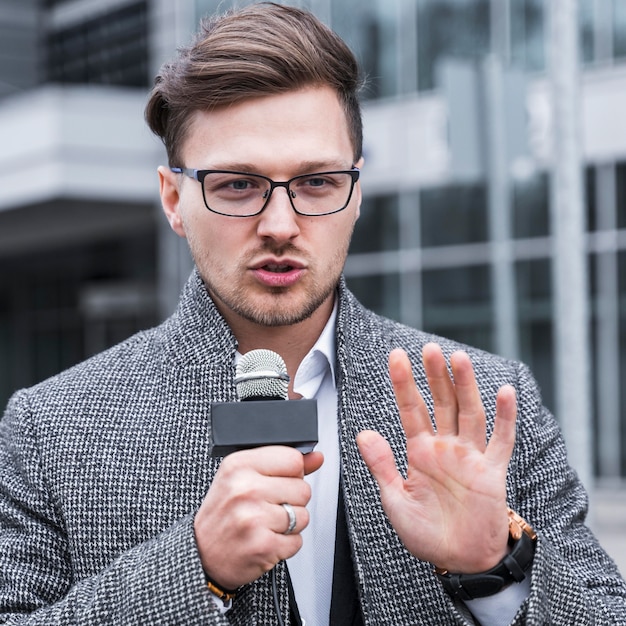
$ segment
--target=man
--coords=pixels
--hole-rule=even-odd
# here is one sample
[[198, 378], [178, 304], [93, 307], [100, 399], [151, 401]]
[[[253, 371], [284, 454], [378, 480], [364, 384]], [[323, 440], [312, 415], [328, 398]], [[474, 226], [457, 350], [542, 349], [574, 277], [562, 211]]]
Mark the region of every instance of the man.
[[[583, 522], [587, 499], [567, 459], [555, 421], [542, 406], [534, 381], [523, 366], [410, 329], [366, 311], [347, 290], [341, 274], [360, 203], [361, 132], [356, 61], [343, 42], [305, 11], [263, 3], [206, 23], [194, 44], [161, 71], [147, 107], [147, 122], [166, 144], [170, 167], [158, 168], [164, 212], [174, 232], [187, 239], [196, 265], [175, 314], [161, 325], [12, 398], [0, 427], [0, 616], [9, 624], [387, 624], [626, 624], [626, 584]], [[210, 403], [235, 401], [234, 370], [240, 355], [261, 347], [281, 353], [290, 376], [289, 398], [316, 398], [319, 412], [319, 446], [306, 456], [289, 447], [267, 446], [211, 459]]]

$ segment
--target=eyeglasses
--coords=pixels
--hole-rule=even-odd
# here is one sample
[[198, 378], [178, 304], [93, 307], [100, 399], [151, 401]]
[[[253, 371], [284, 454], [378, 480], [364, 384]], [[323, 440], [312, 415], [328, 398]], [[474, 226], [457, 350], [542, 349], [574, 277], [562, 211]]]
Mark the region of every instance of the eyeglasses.
[[321, 216], [336, 213], [346, 208], [350, 201], [354, 187], [360, 176], [360, 170], [354, 166], [351, 170], [322, 172], [297, 176], [286, 181], [278, 182], [262, 175], [241, 172], [220, 170], [202, 170], [172, 167], [171, 172], [184, 174], [198, 181], [202, 185], [203, 198], [207, 209], [220, 215], [236, 217], [250, 217], [260, 214], [267, 206], [274, 190], [278, 187], [284, 187], [295, 212], [303, 216]]

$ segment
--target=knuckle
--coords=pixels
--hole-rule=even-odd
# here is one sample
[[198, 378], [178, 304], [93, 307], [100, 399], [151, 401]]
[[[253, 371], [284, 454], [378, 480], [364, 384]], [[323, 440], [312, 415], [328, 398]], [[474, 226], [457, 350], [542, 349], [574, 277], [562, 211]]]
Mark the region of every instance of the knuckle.
[[286, 469], [289, 473], [289, 475], [298, 476], [304, 476], [304, 458], [302, 454], [298, 451], [292, 448], [288, 448], [288, 452], [285, 456]]
[[230, 481], [237, 477], [242, 471], [242, 465], [235, 460], [236, 453], [227, 456], [221, 461], [215, 480], [220, 479]]
[[247, 502], [240, 502], [236, 509], [236, 515], [235, 522], [237, 527], [241, 533], [246, 536], [252, 535], [257, 530], [258, 526], [259, 512], [256, 507], [249, 506]]
[[308, 482], [302, 481], [301, 492], [300, 496], [302, 501], [306, 504], [309, 502], [312, 496], [312, 491], [311, 486], [307, 483]]

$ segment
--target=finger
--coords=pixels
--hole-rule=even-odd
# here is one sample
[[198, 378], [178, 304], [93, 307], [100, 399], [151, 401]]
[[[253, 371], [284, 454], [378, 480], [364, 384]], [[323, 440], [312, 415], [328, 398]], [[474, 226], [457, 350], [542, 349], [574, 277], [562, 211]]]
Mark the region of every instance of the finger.
[[424, 367], [433, 399], [437, 433], [441, 435], [456, 435], [458, 431], [458, 424], [457, 420], [458, 408], [455, 389], [449, 374], [444, 356], [439, 345], [434, 343], [425, 344], [422, 352]]
[[393, 453], [387, 441], [379, 434], [373, 431], [361, 431], [357, 436], [357, 444], [360, 452], [369, 470], [377, 482], [382, 493], [389, 489], [400, 488], [402, 482], [402, 478], [396, 467]]
[[422, 432], [433, 433], [432, 423], [426, 406], [413, 378], [411, 363], [405, 351], [401, 349], [394, 349], [389, 356], [389, 370], [401, 419], [407, 438], [412, 438]]
[[311, 498], [311, 487], [304, 479], [294, 478], [278, 478], [274, 477], [268, 479], [264, 487], [265, 501], [274, 504], [288, 503], [294, 506], [298, 506], [303, 507], [307, 506]]
[[508, 384], [500, 388], [496, 397], [496, 415], [493, 433], [487, 446], [487, 456], [497, 464], [508, 465], [513, 451], [515, 439], [515, 428], [517, 412], [516, 393], [514, 388]]
[[262, 446], [256, 448], [235, 452], [224, 458], [220, 467], [223, 472], [232, 467], [236, 470], [246, 467], [250, 467], [260, 474], [267, 476], [304, 477], [304, 459], [302, 453], [290, 446]]
[[[218, 507], [230, 507], [247, 506], [251, 503], [263, 503], [278, 504], [285, 502], [305, 507], [311, 498], [311, 488], [304, 479], [304, 455], [294, 449], [281, 446], [276, 446], [233, 453], [223, 460], [208, 495], [215, 500]], [[319, 463], [321, 454], [315, 454], [310, 463], [313, 468]], [[272, 454], [278, 458], [267, 461], [268, 453], [271, 458]]]
[[469, 441], [480, 451], [484, 451], [486, 446], [486, 424], [484, 408], [478, 387], [475, 378], [473, 367], [467, 353], [460, 351], [453, 354], [450, 359], [458, 408], [458, 433], [460, 438]]

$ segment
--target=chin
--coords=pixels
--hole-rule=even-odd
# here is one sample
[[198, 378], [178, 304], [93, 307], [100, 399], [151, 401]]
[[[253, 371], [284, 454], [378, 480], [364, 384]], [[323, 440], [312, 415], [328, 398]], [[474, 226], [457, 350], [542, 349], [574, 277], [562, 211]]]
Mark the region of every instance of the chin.
[[331, 298], [336, 288], [336, 283], [311, 286], [307, 289], [301, 284], [298, 289], [291, 288], [259, 289], [257, 285], [245, 286], [239, 284], [237, 288], [217, 289], [206, 281], [210, 295], [221, 304], [220, 308], [225, 313], [229, 310], [236, 315], [247, 321], [263, 327], [279, 327], [292, 326], [305, 321], [310, 318]]
[[310, 294], [305, 302], [294, 302], [294, 295], [283, 292], [283, 297], [272, 295], [270, 303], [247, 303], [243, 303], [234, 311], [249, 321], [265, 327], [279, 327], [296, 325], [309, 319], [327, 300], [329, 294], [320, 295], [312, 298]]
[[316, 309], [303, 309], [289, 310], [284, 307], [274, 308], [268, 310], [257, 309], [250, 311], [237, 311], [241, 316], [250, 321], [261, 326], [270, 327], [279, 327], [295, 325], [304, 321], [312, 316]]

